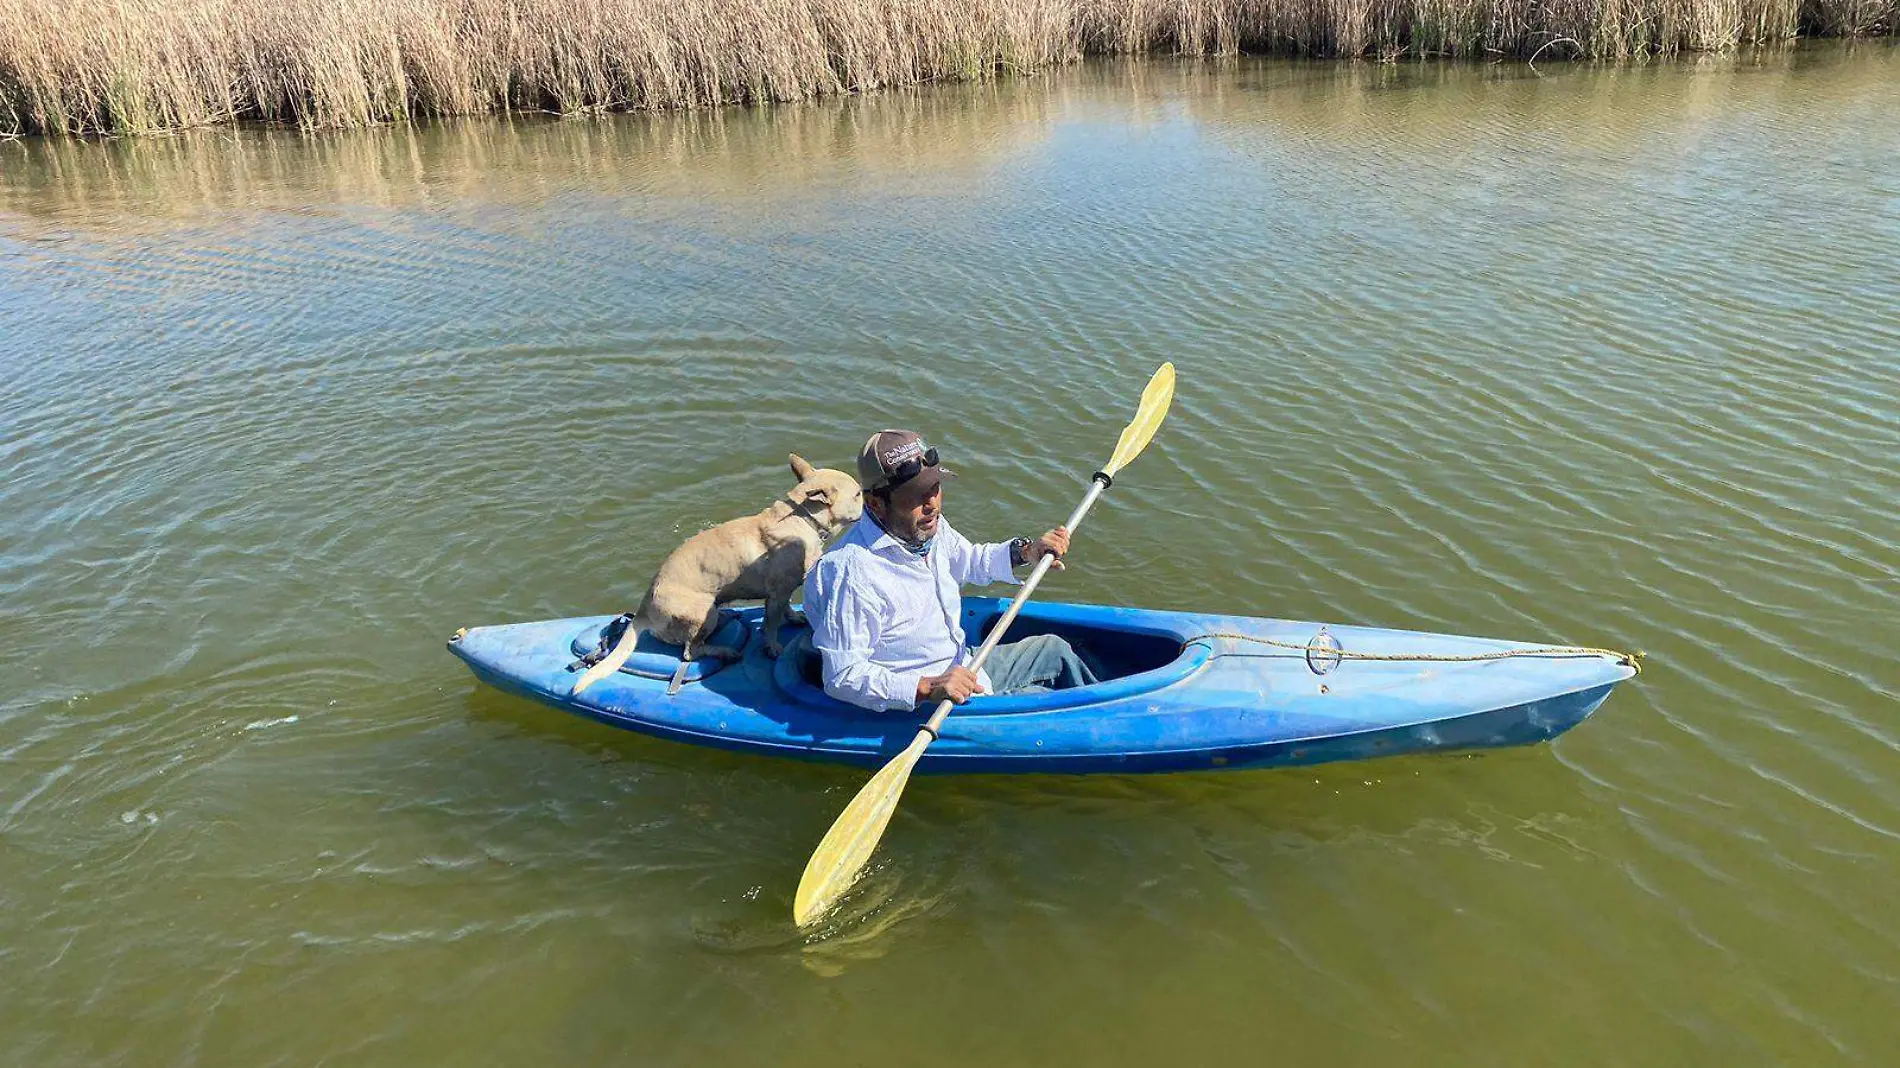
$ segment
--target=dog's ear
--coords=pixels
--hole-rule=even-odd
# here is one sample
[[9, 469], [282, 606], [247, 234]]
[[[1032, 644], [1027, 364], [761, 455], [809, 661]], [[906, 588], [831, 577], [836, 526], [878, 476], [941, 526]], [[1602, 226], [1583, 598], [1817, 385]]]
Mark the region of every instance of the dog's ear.
[[830, 492], [822, 487], [815, 487], [803, 495], [800, 500], [801, 504], [810, 505], [814, 504], [829, 508], [832, 504]]
[[789, 455], [791, 469], [798, 481], [802, 482], [809, 479], [816, 474], [816, 469], [802, 457], [794, 453]]

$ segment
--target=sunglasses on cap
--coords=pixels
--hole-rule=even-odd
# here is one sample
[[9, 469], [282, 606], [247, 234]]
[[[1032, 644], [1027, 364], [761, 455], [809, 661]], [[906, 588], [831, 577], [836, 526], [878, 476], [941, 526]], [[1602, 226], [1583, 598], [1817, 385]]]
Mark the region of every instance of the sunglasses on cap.
[[884, 488], [892, 489], [915, 478], [927, 467], [938, 467], [940, 458], [937, 447], [931, 446], [921, 453], [921, 458], [915, 456], [902, 462], [888, 473]]

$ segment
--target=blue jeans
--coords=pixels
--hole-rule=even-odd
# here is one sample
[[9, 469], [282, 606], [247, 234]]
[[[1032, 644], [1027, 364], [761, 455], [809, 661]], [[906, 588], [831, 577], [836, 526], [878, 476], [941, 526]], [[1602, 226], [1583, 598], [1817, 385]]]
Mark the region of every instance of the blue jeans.
[[1064, 638], [1045, 633], [995, 647], [984, 665], [996, 695], [1041, 693], [1091, 684], [1097, 681], [1096, 675]]

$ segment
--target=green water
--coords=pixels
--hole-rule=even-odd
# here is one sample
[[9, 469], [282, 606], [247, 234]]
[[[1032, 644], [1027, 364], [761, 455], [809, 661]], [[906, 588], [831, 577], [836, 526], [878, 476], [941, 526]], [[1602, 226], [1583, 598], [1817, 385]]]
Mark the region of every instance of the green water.
[[[1113, 64], [1013, 82], [754, 112], [456, 124], [317, 136], [251, 129], [122, 142], [0, 144], [0, 1063], [65, 1065], [1888, 1064], [1900, 1039], [1900, 622], [1900, 51], [1864, 46], [1632, 67]], [[1181, 368], [1175, 415], [1087, 527], [1046, 597], [1260, 614], [1647, 649], [1651, 669], [1554, 746], [1294, 770], [1145, 778], [935, 778], [912, 783], [852, 921], [808, 942], [787, 921], [798, 870], [863, 773], [699, 750], [626, 734], [480, 688], [441, 643], [458, 626], [620, 609], [682, 535], [782, 492], [788, 450], [843, 467], [870, 428], [920, 427], [961, 470], [948, 511], [980, 538], [1042, 529], [1068, 512], [1156, 363]]]

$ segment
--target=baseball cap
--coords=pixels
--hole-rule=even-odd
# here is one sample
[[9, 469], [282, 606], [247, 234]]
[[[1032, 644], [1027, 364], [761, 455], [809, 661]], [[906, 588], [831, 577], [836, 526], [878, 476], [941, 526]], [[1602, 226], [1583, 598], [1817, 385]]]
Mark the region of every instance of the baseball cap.
[[858, 456], [858, 476], [861, 487], [867, 492], [883, 488], [898, 486], [919, 478], [927, 480], [927, 487], [933, 487], [945, 477], [954, 477], [954, 472], [939, 466], [937, 449], [926, 444], [921, 435], [909, 430], [887, 429], [871, 435]]

